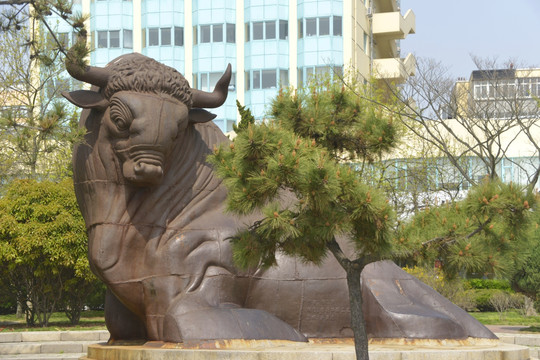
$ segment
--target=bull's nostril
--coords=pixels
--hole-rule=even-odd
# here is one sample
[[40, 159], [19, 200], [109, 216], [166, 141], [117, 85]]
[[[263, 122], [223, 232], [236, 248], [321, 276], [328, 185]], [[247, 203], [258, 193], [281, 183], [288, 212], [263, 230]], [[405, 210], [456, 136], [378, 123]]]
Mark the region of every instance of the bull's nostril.
[[163, 176], [163, 171], [162, 167], [157, 165], [145, 163], [144, 162], [140, 162], [135, 165], [134, 170], [135, 174], [140, 176], [160, 178]]

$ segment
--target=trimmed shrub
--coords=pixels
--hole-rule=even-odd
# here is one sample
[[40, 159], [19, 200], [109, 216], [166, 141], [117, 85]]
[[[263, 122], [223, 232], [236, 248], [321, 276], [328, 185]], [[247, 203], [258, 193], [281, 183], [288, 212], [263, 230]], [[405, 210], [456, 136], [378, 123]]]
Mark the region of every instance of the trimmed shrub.
[[511, 287], [510, 282], [505, 280], [491, 279], [478, 279], [469, 279], [465, 280], [468, 285], [471, 289], [493, 289], [506, 291], [511, 292]]

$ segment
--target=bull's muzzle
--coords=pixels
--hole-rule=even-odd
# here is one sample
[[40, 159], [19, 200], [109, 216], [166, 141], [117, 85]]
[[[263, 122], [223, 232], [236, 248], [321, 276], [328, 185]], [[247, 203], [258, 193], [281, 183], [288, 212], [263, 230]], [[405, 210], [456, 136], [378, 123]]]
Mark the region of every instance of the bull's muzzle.
[[124, 160], [122, 168], [125, 179], [131, 183], [138, 186], [151, 186], [160, 184], [162, 182], [164, 175], [164, 155], [160, 148], [153, 147], [138, 146], [127, 149], [126, 153], [128, 154], [127, 158]]

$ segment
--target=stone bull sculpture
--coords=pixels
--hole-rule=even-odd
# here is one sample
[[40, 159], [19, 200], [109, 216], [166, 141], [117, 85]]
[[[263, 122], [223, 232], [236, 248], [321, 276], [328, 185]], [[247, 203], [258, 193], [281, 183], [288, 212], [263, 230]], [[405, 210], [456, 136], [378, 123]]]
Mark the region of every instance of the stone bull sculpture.
[[[334, 337], [351, 336], [349, 307], [345, 273], [331, 257], [320, 267], [302, 264], [291, 258], [280, 257], [278, 267], [267, 270], [241, 271], [234, 267], [228, 238], [250, 222], [224, 213], [226, 191], [205, 160], [213, 147], [228, 140], [211, 121], [214, 116], [202, 108], [220, 107], [226, 99], [231, 70], [230, 65], [212, 93], [192, 89], [182, 75], [175, 70], [138, 53], [119, 57], [104, 68], [89, 67], [82, 72], [68, 62], [67, 69], [73, 77], [93, 85], [92, 89], [63, 93], [74, 105], [84, 108], [79, 124], [87, 129], [85, 141], [74, 148], [74, 178], [76, 195], [86, 223], [89, 240], [89, 259], [92, 270], [108, 287], [105, 317], [113, 340], [145, 339], [177, 342], [208, 339], [282, 339], [305, 341], [304, 335], [315, 337]], [[441, 300], [425, 300], [427, 291], [391, 263], [375, 264], [374, 274], [397, 272], [402, 280], [369, 278], [363, 280], [368, 333], [373, 337], [394, 337], [439, 338], [494, 337], [478, 323], [458, 321], [464, 315]], [[416, 293], [425, 301], [414, 301]], [[409, 285], [399, 287], [399, 280]]]

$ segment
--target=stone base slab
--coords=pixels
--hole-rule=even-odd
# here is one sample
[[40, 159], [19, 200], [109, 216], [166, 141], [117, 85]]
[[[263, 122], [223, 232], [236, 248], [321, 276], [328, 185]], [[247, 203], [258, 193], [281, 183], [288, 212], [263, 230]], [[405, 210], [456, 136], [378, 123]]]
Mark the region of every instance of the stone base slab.
[[[157, 342], [150, 342], [143, 345], [117, 345], [97, 344], [88, 346], [88, 355], [80, 360], [232, 360], [355, 360], [354, 346], [351, 341], [311, 341], [307, 343], [300, 343], [284, 341], [248, 341], [236, 340], [231, 342], [222, 342], [199, 344], [172, 344]], [[381, 342], [369, 345], [370, 360], [511, 360], [529, 360], [529, 348], [523, 346], [498, 342], [487, 344], [465, 345], [438, 343], [402, 343], [390, 342], [386, 344]]]

